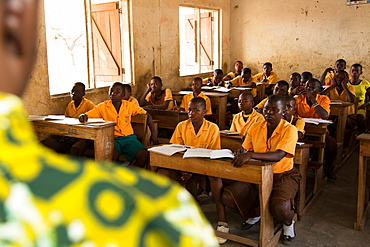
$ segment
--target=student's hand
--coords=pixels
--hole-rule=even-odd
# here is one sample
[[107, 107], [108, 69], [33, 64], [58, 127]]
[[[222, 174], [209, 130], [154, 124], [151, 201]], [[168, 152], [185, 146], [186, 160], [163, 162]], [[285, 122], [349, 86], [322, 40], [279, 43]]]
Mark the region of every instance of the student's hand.
[[346, 87], [349, 80], [348, 74], [347, 73], [345, 77], [341, 82], [341, 84], [343, 88]]
[[151, 92], [152, 90], [151, 86], [150, 88], [150, 83], [148, 83], [147, 86], [147, 92]]
[[175, 111], [180, 111], [180, 107], [176, 106], [174, 106], [173, 109]]
[[156, 145], [159, 144], [159, 140], [158, 140], [157, 136], [155, 136], [151, 135], [150, 139], [152, 143], [152, 145]]
[[268, 81], [267, 79], [264, 79], [260, 82], [265, 83], [269, 82]]
[[234, 156], [236, 156], [240, 154], [248, 152], [243, 148], [241, 148], [239, 149], [234, 152], [233, 151]]
[[192, 173], [182, 172], [181, 175], [182, 173], [181, 180], [185, 181], [190, 179], [192, 177]]
[[297, 88], [292, 89], [290, 93], [292, 94], [290, 95], [296, 95], [300, 93], [298, 91], [299, 87], [295, 87]]
[[85, 114], [81, 114], [79, 117], [79, 121], [83, 123], [86, 123], [88, 120], [88, 116]]
[[231, 163], [232, 163], [234, 167], [241, 167], [242, 165], [243, 164], [248, 161], [252, 158], [252, 154], [254, 153], [251, 152], [246, 152], [248, 153], [243, 153], [238, 155], [235, 157], [234, 158]]

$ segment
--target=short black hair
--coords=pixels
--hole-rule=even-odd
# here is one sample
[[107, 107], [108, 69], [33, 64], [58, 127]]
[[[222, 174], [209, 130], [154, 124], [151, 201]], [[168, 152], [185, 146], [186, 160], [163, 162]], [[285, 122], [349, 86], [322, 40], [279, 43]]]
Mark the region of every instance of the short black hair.
[[268, 62], [266, 62], [262, 65], [265, 66], [270, 66], [268, 67], [272, 68], [272, 63]]
[[286, 86], [287, 90], [289, 89], [289, 83], [287, 81], [283, 80], [279, 80], [276, 84], [276, 85], [279, 84], [285, 86]]
[[241, 63], [243, 66], [243, 62], [239, 60], [235, 62], [234, 65], [234, 67], [236, 63]]
[[85, 92], [85, 84], [84, 84], [81, 82], [76, 82], [75, 84], [74, 82], [74, 87], [77, 86], [82, 87]]
[[113, 86], [120, 86], [123, 90], [124, 92], [125, 90], [125, 86], [123, 85], [126, 85], [120, 82], [114, 82], [112, 86], [111, 85], [111, 89]]
[[191, 99], [189, 103], [200, 103], [204, 108], [205, 110], [206, 108], [206, 102], [204, 98], [200, 97], [195, 97]]
[[289, 95], [285, 96], [286, 103], [287, 102], [293, 100], [295, 101], [295, 98]]
[[312, 78], [310, 79], [305, 83], [309, 83], [307, 82], [312, 81], [319, 85], [321, 88], [321, 83], [318, 79]]
[[297, 73], [299, 72], [295, 72], [290, 75], [292, 76], [298, 76], [300, 81], [301, 79], [301, 74]]
[[306, 72], [308, 71], [304, 72], [303, 72], [301, 76], [301, 78], [307, 79], [308, 80], [313, 78], [313, 76], [311, 72]]
[[251, 69], [249, 68], [243, 68], [242, 73], [245, 74], [249, 74], [247, 73], [251, 74]]
[[346, 61], [343, 59], [339, 59], [335, 62], [337, 63], [338, 62], [343, 62], [346, 66]]
[[361, 64], [357, 63], [354, 64], [350, 67], [360, 67], [362, 71], [363, 66]]
[[223, 71], [220, 69], [215, 69], [214, 72], [215, 73], [218, 75], [218, 74], [222, 74], [223, 76]]
[[126, 92], [127, 91], [131, 93], [132, 89], [130, 85], [128, 84], [123, 84], [123, 86]]
[[253, 101], [254, 99], [254, 98], [252, 94], [248, 92], [244, 92], [240, 94], [239, 97], [239, 98], [243, 96], [245, 96], [250, 97]]
[[192, 81], [196, 82], [199, 81], [202, 85], [203, 79], [199, 77], [195, 77], [195, 79], [194, 77]]
[[163, 84], [162, 81], [162, 80], [159, 76], [155, 76], [150, 79], [152, 80], [157, 80], [162, 84]]
[[267, 101], [272, 101], [281, 102], [283, 106], [283, 109], [287, 108], [286, 107], [286, 100], [284, 96], [278, 95], [273, 95], [269, 96]]

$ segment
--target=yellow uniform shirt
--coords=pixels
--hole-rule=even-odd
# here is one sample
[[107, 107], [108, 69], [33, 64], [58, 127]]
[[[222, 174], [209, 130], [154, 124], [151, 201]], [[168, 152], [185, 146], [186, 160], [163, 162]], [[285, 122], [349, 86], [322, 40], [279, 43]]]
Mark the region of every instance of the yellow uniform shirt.
[[[320, 118], [318, 114], [317, 114], [313, 105], [310, 107], [307, 103], [306, 97], [302, 95], [298, 95], [294, 97], [296, 101], [297, 111], [297, 113], [300, 117], [305, 118]], [[319, 94], [316, 96], [316, 100], [320, 105], [323, 109], [327, 111], [330, 116], [330, 98], [325, 95], [319, 95]]]
[[202, 125], [197, 134], [196, 134], [192, 123], [190, 119], [188, 119], [179, 123], [176, 127], [174, 133], [171, 138], [170, 143], [202, 148], [217, 150], [221, 149], [220, 135], [218, 126], [215, 124], [208, 121], [204, 119]]
[[[366, 81], [367, 80], [362, 80], [360, 84], [356, 85], [354, 85], [350, 84], [355, 88], [356, 97], [358, 98], [358, 107], [364, 104], [365, 104], [366, 92], [367, 88], [370, 87], [370, 82]], [[361, 114], [362, 115], [366, 118], [366, 110], [364, 109], [358, 109], [357, 112], [357, 114]]]
[[184, 189], [165, 178], [141, 169], [119, 167], [107, 162], [96, 163], [96, 161], [60, 155], [40, 144], [33, 132], [33, 127], [25, 118], [26, 114], [19, 98], [14, 96], [0, 93], [0, 121], [8, 123], [0, 128], [0, 145], [2, 149], [0, 153], [0, 240], [1, 246], [126, 246], [152, 246], [156, 247], [171, 246], [219, 246], [211, 227], [188, 192]]
[[215, 81], [214, 77], [212, 77], [208, 78], [202, 79], [202, 83], [206, 84], [211, 83], [213, 86], [218, 86], [216, 85], [215, 85]]
[[73, 100], [68, 104], [65, 111], [65, 115], [66, 117], [77, 118], [82, 114], [83, 114], [95, 108], [95, 104], [91, 101], [83, 97], [81, 102], [80, 105], [76, 108]]
[[[254, 77], [253, 76], [251, 77], [250, 78], [247, 83], [244, 83], [241, 76], [238, 76], [236, 77], [230, 81], [233, 87], [234, 86], [241, 86], [249, 84], [253, 82], [256, 82]], [[254, 96], [252, 97], [256, 97], [257, 93], [256, 87], [254, 87], [251, 92], [251, 94]]]
[[298, 133], [296, 128], [292, 125], [286, 121], [282, 119], [278, 125], [269, 139], [267, 139], [267, 123], [265, 120], [262, 122], [253, 124], [249, 130], [247, 134], [246, 138], [242, 145], [243, 148], [247, 150], [252, 151], [259, 153], [273, 152], [277, 150], [281, 150], [287, 153], [285, 157], [284, 157], [273, 165], [273, 173], [282, 173], [290, 170], [294, 167], [293, 158], [295, 153], [296, 143], [298, 139]]
[[126, 136], [134, 134], [131, 123], [131, 116], [134, 116], [138, 114], [146, 114], [145, 110], [125, 100], [122, 100], [122, 105], [118, 114], [111, 100], [108, 100], [103, 102], [96, 106], [96, 108], [86, 113], [90, 118], [102, 118], [106, 121], [111, 121], [116, 123], [114, 134], [116, 136]]
[[[331, 84], [332, 79], [335, 77], [336, 73], [337, 72], [333, 71], [329, 73], [328, 73], [325, 78], [324, 86], [330, 86]], [[348, 72], [348, 78], [349, 80], [353, 78], [352, 77]]]
[[[330, 90], [327, 96], [331, 99], [329, 100], [339, 100], [345, 102], [349, 102], [349, 101], [343, 89], [340, 95], [339, 94], [336, 88], [332, 88], [334, 89]], [[355, 106], [353, 105], [348, 107], [348, 115], [353, 115], [355, 112]], [[352, 85], [348, 83], [347, 86], [347, 87], [352, 94], [355, 95], [355, 89]]]
[[235, 114], [233, 118], [232, 123], [230, 130], [233, 131], [239, 132], [242, 135], [246, 136], [248, 132], [250, 127], [255, 123], [258, 122], [262, 122], [264, 119], [264, 117], [259, 113], [253, 109], [252, 108], [252, 112], [249, 117], [246, 123], [243, 118], [243, 112], [241, 112], [237, 114]]
[[256, 108], [264, 108], [264, 106], [268, 98], [264, 98], [266, 99], [261, 100], [259, 104], [256, 105]]
[[137, 106], [140, 107], [139, 103], [137, 99], [131, 96], [130, 97], [127, 101], [132, 103]]
[[232, 78], [230, 79], [234, 79], [236, 76], [235, 72], [230, 72], [226, 75], [228, 75]]
[[[185, 95], [182, 99], [182, 101], [180, 107], [185, 109], [185, 111], [188, 111], [188, 107], [190, 100], [194, 98], [194, 94], [192, 93]], [[208, 115], [212, 114], [211, 102], [208, 96], [204, 95], [202, 92], [196, 97], [202, 97], [206, 102], [206, 115]]]
[[[276, 84], [277, 80], [277, 74], [275, 72], [271, 72], [269, 76], [268, 78], [267, 76], [267, 82], [265, 83], [270, 84]], [[263, 73], [259, 73], [254, 76], [254, 77], [257, 83], [258, 82], [259, 82], [265, 79], [265, 73], [261, 72]]]
[[153, 92], [149, 92], [145, 98], [146, 101], [151, 103], [151, 104], [156, 106], [160, 106], [164, 105], [165, 101], [170, 101], [170, 102], [167, 109], [170, 110], [174, 109], [173, 108], [173, 102], [172, 91], [168, 88], [166, 88], [162, 94], [160, 99], [156, 101], [154, 97], [155, 95], [151, 93]]
[[298, 129], [296, 130], [304, 134], [305, 132], [305, 123], [304, 119], [303, 119], [299, 117], [295, 117], [293, 116], [290, 122], [290, 123]]

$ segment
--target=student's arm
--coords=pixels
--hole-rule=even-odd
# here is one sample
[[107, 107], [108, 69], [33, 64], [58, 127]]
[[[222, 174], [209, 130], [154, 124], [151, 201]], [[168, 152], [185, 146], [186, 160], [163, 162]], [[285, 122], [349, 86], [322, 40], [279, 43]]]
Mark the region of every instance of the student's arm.
[[369, 86], [366, 90], [364, 104], [358, 107], [358, 109], [366, 109], [370, 103], [370, 88]]
[[147, 89], [146, 91], [139, 100], [140, 105], [141, 107], [147, 105], [148, 105], [148, 103], [145, 98], [146, 98], [146, 97], [149, 93], [150, 91], [151, 93], [151, 89], [148, 83], [147, 85]]
[[304, 136], [304, 134], [300, 131], [298, 131], [298, 139], [302, 139]]
[[[329, 117], [329, 113], [317, 102], [315, 98], [311, 93], [306, 90], [306, 88], [301, 88], [300, 93], [301, 94], [305, 96], [307, 100], [311, 100], [309, 101], [314, 105], [318, 104], [314, 109], [321, 119], [327, 119]], [[325, 97], [327, 96], [322, 96]]]
[[337, 83], [334, 77], [331, 82], [331, 85], [321, 92], [319, 93], [322, 95], [326, 95], [332, 90], [336, 87]]
[[346, 79], [341, 82], [341, 84], [348, 100], [350, 103], [354, 103], [356, 101], [356, 97], [355, 94], [352, 93], [349, 89], [347, 85], [348, 83], [348, 75], [346, 75]]
[[320, 79], [321, 86], [325, 85], [325, 79], [327, 74], [335, 70], [331, 68], [328, 68], [326, 69], [325, 70], [321, 76]]
[[153, 145], [155, 145], [159, 143], [157, 136], [157, 133], [155, 128], [154, 125], [153, 119], [151, 115], [148, 112], [147, 114], [148, 118], [147, 120], [147, 124], [151, 132], [150, 140], [151, 139], [153, 143]]
[[273, 152], [260, 153], [250, 152], [242, 153], [238, 155], [233, 159], [232, 163], [234, 167], [241, 167], [242, 165], [243, 164], [251, 159], [255, 159], [269, 161], [276, 162], [280, 161], [283, 157], [285, 157], [287, 153], [281, 150], [277, 150]]
[[[233, 79], [230, 74], [231, 73], [228, 74], [224, 77], [223, 77], [222, 81], [229, 81]], [[217, 85], [216, 84], [216, 86], [217, 86]]]

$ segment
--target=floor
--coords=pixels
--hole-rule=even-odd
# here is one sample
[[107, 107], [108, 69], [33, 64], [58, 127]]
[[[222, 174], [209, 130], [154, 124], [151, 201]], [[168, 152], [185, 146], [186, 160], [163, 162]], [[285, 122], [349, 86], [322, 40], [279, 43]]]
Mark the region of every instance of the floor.
[[[354, 230], [353, 226], [356, 215], [357, 185], [357, 179], [356, 174], [358, 162], [358, 150], [356, 150], [342, 168], [337, 174], [337, 181], [326, 184], [323, 194], [317, 202], [303, 219], [295, 224], [296, 235], [294, 246], [310, 247], [313, 246], [347, 246], [366, 247], [370, 246], [370, 217], [368, 214], [368, 219], [363, 231]], [[229, 226], [232, 233], [258, 240], [259, 224], [246, 231], [238, 230], [239, 226], [242, 220], [238, 213], [228, 210], [227, 213]], [[205, 199], [200, 202], [203, 211], [214, 227], [216, 227], [217, 221], [217, 216], [212, 199]], [[229, 247], [246, 246], [228, 240], [222, 247]], [[276, 246], [284, 246], [282, 243]]]

